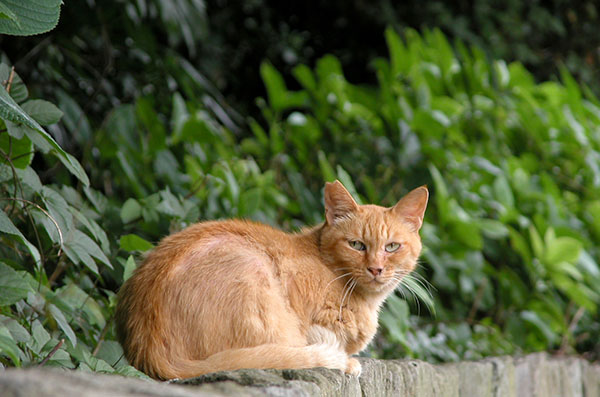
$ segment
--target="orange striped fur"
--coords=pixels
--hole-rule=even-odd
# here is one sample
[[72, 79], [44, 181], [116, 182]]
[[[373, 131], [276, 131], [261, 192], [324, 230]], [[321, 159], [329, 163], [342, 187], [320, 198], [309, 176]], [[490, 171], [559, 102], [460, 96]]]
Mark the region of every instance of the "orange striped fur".
[[339, 369], [355, 375], [360, 374], [360, 363], [351, 357], [365, 348], [376, 333], [378, 312], [386, 297], [396, 288], [402, 277], [413, 270], [421, 250], [419, 232], [428, 198], [426, 187], [416, 188], [391, 208], [369, 205], [357, 205], [345, 188], [337, 182], [325, 184], [325, 223], [296, 234], [288, 234], [266, 225], [242, 220], [201, 222], [165, 238], [147, 257], [119, 292], [116, 319], [118, 336], [130, 363], [154, 378], [164, 379], [193, 377], [210, 372], [243, 368], [307, 368], [320, 366]]

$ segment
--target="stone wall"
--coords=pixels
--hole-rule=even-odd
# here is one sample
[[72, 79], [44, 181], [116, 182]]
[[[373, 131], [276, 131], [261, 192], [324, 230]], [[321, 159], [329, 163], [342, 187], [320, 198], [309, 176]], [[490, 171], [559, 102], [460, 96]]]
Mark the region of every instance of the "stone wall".
[[384, 360], [362, 359], [363, 373], [359, 378], [348, 376], [337, 371], [324, 369], [300, 370], [244, 370], [211, 374], [196, 378], [167, 383], [126, 378], [118, 376], [49, 369], [9, 369], [0, 372], [0, 397], [25, 396], [90, 396], [265, 396], [369, 396], [454, 397], [458, 396], [495, 397], [521, 397], [525, 396], [546, 397], [600, 397], [600, 366], [575, 357], [553, 358], [542, 352], [518, 358], [500, 357], [474, 362], [462, 362], [453, 364], [433, 365], [417, 360]]

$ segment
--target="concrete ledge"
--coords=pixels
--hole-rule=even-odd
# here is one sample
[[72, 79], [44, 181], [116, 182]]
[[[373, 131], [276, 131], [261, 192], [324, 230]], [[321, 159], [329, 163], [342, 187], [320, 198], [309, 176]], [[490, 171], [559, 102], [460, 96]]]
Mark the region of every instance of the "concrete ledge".
[[537, 353], [522, 357], [495, 357], [480, 361], [435, 365], [416, 360], [387, 360], [361, 359], [363, 372], [360, 378], [352, 377], [337, 371], [320, 368], [308, 370], [243, 370], [210, 374], [195, 378], [166, 383], [126, 378], [120, 376], [52, 369], [8, 369], [0, 372], [0, 396], [6, 397], [27, 396], [69, 396], [73, 395], [94, 397], [107, 396], [211, 396], [367, 396], [456, 397], [460, 396], [497, 397], [519, 397], [523, 396], [542, 397], [600, 397], [600, 366], [575, 357], [552, 357], [544, 353]]

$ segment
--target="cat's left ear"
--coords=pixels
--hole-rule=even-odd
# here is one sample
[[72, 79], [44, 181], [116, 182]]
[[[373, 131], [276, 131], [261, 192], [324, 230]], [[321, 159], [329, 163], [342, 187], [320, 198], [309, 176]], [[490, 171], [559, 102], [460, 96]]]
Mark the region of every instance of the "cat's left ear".
[[332, 183], [326, 183], [324, 192], [325, 206], [325, 214], [327, 223], [331, 226], [341, 219], [346, 218], [358, 209], [358, 205], [351, 195], [341, 183], [337, 180]]
[[421, 228], [425, 211], [427, 205], [429, 194], [428, 190], [426, 186], [421, 186], [411, 191], [398, 202], [391, 210], [394, 213], [412, 226], [414, 231], [417, 231]]

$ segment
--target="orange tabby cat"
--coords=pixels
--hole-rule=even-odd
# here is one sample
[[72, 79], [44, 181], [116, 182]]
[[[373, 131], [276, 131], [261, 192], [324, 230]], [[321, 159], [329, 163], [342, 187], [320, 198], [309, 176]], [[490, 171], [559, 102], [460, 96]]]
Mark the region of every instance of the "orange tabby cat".
[[385, 298], [395, 289], [402, 278], [414, 269], [421, 250], [420, 231], [429, 193], [425, 187], [416, 188], [391, 208], [369, 205], [358, 205], [339, 181], [325, 185], [325, 223], [297, 234], [288, 234], [265, 225], [241, 220], [202, 222], [164, 239], [150, 254], [120, 290], [116, 316], [117, 331], [127, 358], [132, 364], [152, 377], [164, 379], [192, 377], [211, 372], [244, 368], [294, 368], [329, 367], [356, 375], [360, 374], [360, 362], [351, 356], [365, 348], [376, 332], [378, 313]]

